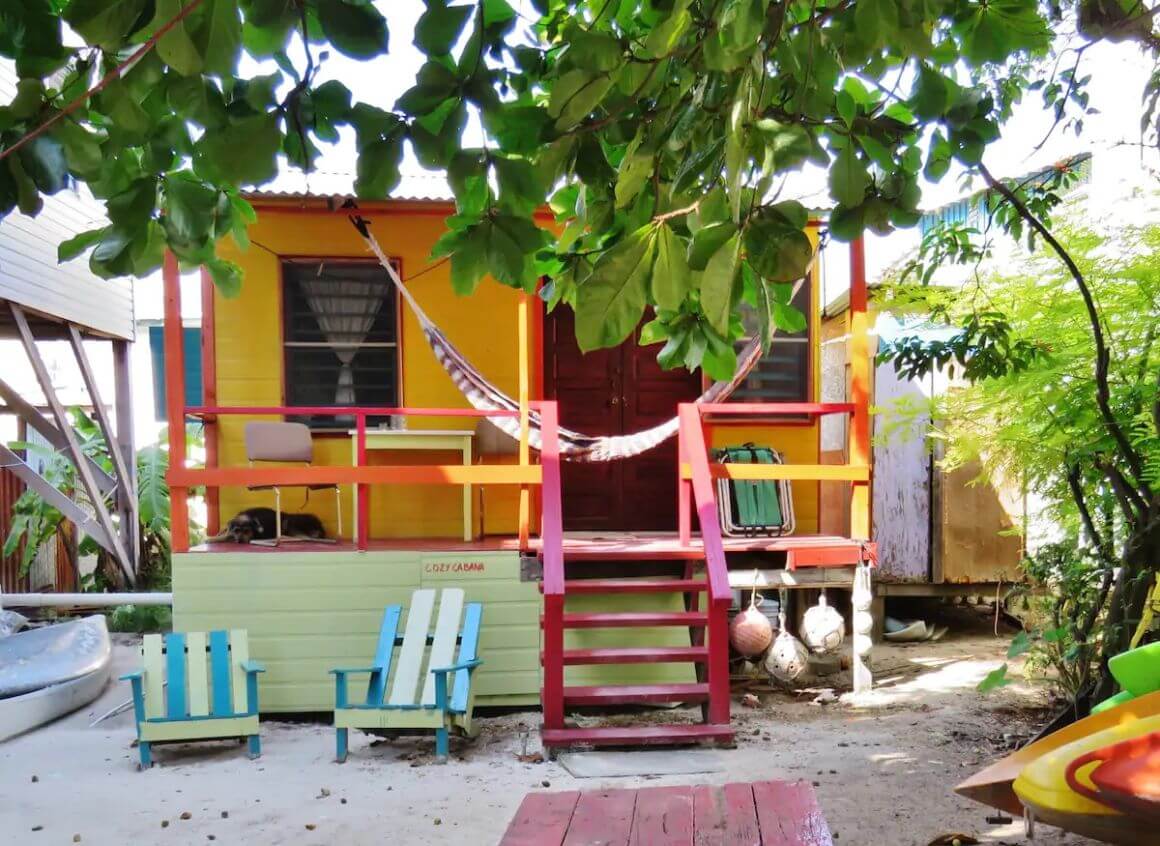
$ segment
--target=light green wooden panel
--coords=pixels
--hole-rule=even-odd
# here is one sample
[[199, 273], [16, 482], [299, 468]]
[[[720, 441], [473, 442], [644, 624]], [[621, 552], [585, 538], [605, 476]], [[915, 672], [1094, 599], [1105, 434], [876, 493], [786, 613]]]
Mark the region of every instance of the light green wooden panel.
[[142, 650], [144, 674], [144, 710], [146, 718], [160, 717], [164, 712], [163, 688], [165, 676], [162, 637], [156, 634], [149, 634], [143, 638]]
[[259, 733], [259, 722], [256, 716], [251, 717], [193, 720], [141, 724], [141, 740], [153, 742], [238, 737]]

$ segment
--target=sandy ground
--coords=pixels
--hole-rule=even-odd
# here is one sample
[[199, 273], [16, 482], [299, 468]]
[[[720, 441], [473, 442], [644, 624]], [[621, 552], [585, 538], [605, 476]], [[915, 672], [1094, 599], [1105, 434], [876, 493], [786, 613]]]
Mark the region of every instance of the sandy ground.
[[[0, 745], [0, 843], [7, 844], [321, 844], [492, 844], [498, 840], [525, 793], [535, 790], [805, 778], [813, 782], [838, 845], [924, 846], [943, 832], [966, 832], [992, 844], [1026, 844], [1021, 823], [987, 824], [989, 810], [951, 794], [953, 784], [1031, 735], [1045, 719], [1042, 691], [1026, 685], [1011, 686], [983, 699], [972, 688], [1000, 660], [1008, 641], [976, 632], [939, 643], [875, 649], [877, 695], [872, 705], [811, 704], [812, 693], [796, 695], [759, 691], [760, 708], [734, 707], [738, 747], [724, 752], [728, 773], [643, 779], [574, 779], [557, 763], [523, 764], [516, 758], [525, 741], [536, 751], [538, 713], [507, 714], [483, 719], [482, 735], [471, 745], [453, 745], [453, 761], [444, 767], [431, 762], [431, 740], [405, 738], [383, 743], [352, 731], [350, 760], [344, 766], [333, 763], [333, 732], [323, 724], [263, 722], [263, 756], [252, 763], [234, 742], [157, 748], [158, 766], [138, 773], [130, 713], [89, 728], [90, 720], [127, 698], [127, 684], [113, 683], [93, 705], [40, 730]], [[1040, 826], [1035, 843], [1075, 846], [1092, 842]], [[116, 673], [136, 663], [130, 639], [117, 644]]]

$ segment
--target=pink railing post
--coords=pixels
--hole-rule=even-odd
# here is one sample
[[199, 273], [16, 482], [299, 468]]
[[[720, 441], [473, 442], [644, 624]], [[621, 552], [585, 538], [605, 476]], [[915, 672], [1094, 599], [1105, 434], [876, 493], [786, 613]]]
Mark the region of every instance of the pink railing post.
[[[357, 548], [362, 551], [368, 550], [369, 534], [369, 485], [356, 483], [357, 512], [356, 516], [357, 524]], [[365, 413], [357, 413], [356, 418], [356, 466], [361, 467], [366, 466], [367, 460], [366, 430], [367, 419]]]
[[711, 478], [705, 437], [699, 410], [695, 404], [680, 404], [679, 409], [679, 427], [685, 438], [685, 455], [691, 467], [693, 497], [696, 507], [703, 545], [709, 592], [707, 612], [709, 616], [708, 634], [709, 644], [708, 680], [710, 688], [708, 721], [713, 724], [728, 724], [730, 709], [727, 614], [732, 598], [713, 485]]
[[543, 686], [542, 703], [544, 729], [564, 728], [564, 677], [563, 654], [564, 574], [561, 482], [560, 478], [557, 404], [545, 401], [541, 406], [542, 444], [541, 454], [542, 474], [542, 540], [544, 613], [543, 636]]

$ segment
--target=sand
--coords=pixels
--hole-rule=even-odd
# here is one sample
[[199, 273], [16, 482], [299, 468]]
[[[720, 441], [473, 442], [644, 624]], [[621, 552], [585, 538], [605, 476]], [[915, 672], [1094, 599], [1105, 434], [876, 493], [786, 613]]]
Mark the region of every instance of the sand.
[[[321, 844], [491, 844], [497, 841], [524, 795], [531, 790], [702, 783], [767, 779], [811, 779], [838, 845], [923, 846], [944, 832], [966, 832], [988, 844], [1026, 844], [1021, 823], [989, 824], [990, 811], [950, 792], [956, 782], [1028, 737], [1045, 719], [1043, 689], [1027, 684], [1014, 685], [984, 698], [973, 686], [1002, 659], [1008, 640], [973, 633], [940, 643], [878, 648], [875, 654], [877, 692], [873, 704], [859, 708], [844, 700], [828, 705], [811, 704], [812, 694], [757, 692], [760, 708], [733, 706], [738, 748], [727, 752], [728, 772], [655, 778], [573, 779], [556, 763], [522, 763], [517, 756], [524, 747], [537, 752], [537, 712], [486, 717], [480, 737], [470, 745], [454, 742], [450, 764], [433, 764], [430, 739], [406, 738], [385, 742], [352, 731], [350, 760], [342, 766], [333, 762], [333, 731], [322, 724], [263, 721], [263, 756], [251, 762], [236, 742], [157, 747], [155, 768], [138, 773], [129, 712], [90, 729], [89, 722], [128, 697], [128, 685], [113, 682], [96, 703], [47, 727], [0, 745], [0, 841], [4, 844]], [[1040, 825], [1035, 843], [1075, 846], [1091, 842]], [[116, 673], [135, 665], [133, 639], [121, 636], [116, 644]]]

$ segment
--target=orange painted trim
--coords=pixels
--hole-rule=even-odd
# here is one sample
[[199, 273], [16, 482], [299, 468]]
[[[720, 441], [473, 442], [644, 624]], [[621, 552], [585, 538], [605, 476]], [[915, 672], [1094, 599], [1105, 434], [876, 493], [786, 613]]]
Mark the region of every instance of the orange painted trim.
[[[520, 422], [519, 461], [521, 468], [530, 465], [529, 433], [530, 429], [530, 386], [529, 359], [531, 354], [530, 343], [530, 302], [526, 292], [520, 291], [517, 306], [517, 361]], [[524, 485], [520, 491], [518, 513], [518, 533], [521, 551], [527, 551], [530, 534], [531, 510], [530, 490]]]
[[[184, 338], [181, 310], [180, 270], [176, 256], [167, 251], [163, 261], [163, 285], [164, 307], [163, 344], [166, 381], [166, 401], [170, 472], [184, 472], [186, 455], [185, 417]], [[189, 523], [187, 489], [171, 490], [171, 549], [175, 552], [186, 552], [189, 547]]]
[[[208, 406], [217, 406], [215, 297], [215, 288], [211, 276], [206, 269], [201, 269], [201, 340], [203, 403]], [[220, 429], [215, 419], [204, 421], [205, 466], [212, 468], [219, 466], [220, 442]], [[207, 535], [214, 536], [220, 532], [220, 492], [215, 488], [208, 488], [205, 493], [207, 516]]]
[[455, 465], [344, 466], [199, 468], [171, 469], [167, 477], [172, 488], [187, 488], [202, 485], [223, 487], [296, 486], [344, 484], [539, 485], [542, 481], [542, 468], [538, 465]]
[[[354, 211], [365, 217], [396, 215], [418, 215], [448, 217], [457, 213], [454, 202], [442, 200], [407, 200], [361, 201], [358, 210], [343, 208], [333, 203], [333, 198], [321, 197], [270, 197], [243, 194], [256, 211], [263, 210], [269, 213], [286, 214], [332, 214], [348, 216]], [[534, 211], [533, 217], [538, 221], [555, 222], [555, 216], [548, 207]]]
[[[854, 407], [850, 430], [849, 459], [851, 464], [869, 465], [871, 457], [870, 416], [870, 358], [867, 310], [868, 300], [865, 267], [865, 243], [860, 237], [850, 244], [850, 300], [851, 338], [850, 345], [851, 397]], [[869, 479], [853, 484], [851, 500], [850, 531], [853, 538], [869, 539], [871, 531], [871, 503]]]
[[[744, 464], [711, 464], [709, 469], [713, 479], [754, 480], [780, 480], [784, 479], [796, 481], [850, 481], [867, 482], [870, 477], [870, 468], [866, 465], [783, 464], [779, 465]], [[692, 469], [690, 463], [686, 462], [681, 464], [681, 479], [692, 479]]]

